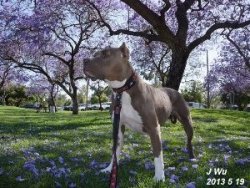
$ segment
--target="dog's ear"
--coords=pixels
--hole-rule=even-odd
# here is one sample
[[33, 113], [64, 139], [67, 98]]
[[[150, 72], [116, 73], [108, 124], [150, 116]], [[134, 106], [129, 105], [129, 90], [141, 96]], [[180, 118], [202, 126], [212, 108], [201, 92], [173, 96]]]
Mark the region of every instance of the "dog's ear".
[[129, 50], [126, 46], [125, 42], [123, 42], [123, 43], [120, 47], [120, 49], [122, 53], [123, 57], [127, 58], [128, 60], [129, 58]]

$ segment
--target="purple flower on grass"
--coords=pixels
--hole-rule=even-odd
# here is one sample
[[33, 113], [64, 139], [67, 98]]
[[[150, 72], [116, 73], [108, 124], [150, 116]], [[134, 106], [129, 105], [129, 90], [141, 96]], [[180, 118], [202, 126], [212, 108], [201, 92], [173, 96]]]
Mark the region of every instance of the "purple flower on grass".
[[64, 164], [64, 158], [60, 156], [58, 159], [58, 161], [62, 164]]
[[69, 183], [68, 184], [68, 188], [76, 188], [76, 186], [77, 188], [76, 183], [71, 182]]
[[175, 171], [177, 169], [174, 167], [168, 167], [167, 169], [171, 171]]
[[250, 158], [245, 158], [241, 159], [238, 159], [235, 163], [238, 165], [242, 166], [247, 164], [250, 163]]
[[188, 171], [188, 167], [186, 166], [184, 166], [180, 169], [185, 172]]
[[227, 163], [229, 158], [232, 156], [225, 154], [224, 153], [224, 157], [223, 155], [225, 163]]
[[181, 151], [185, 153], [188, 153], [188, 149], [186, 148], [181, 148]]
[[62, 186], [59, 182], [55, 181], [55, 188], [61, 188]]
[[2, 168], [0, 168], [0, 174], [1, 176], [4, 172], [4, 169]]
[[93, 169], [98, 169], [105, 168], [110, 164], [107, 162], [97, 162], [96, 160], [92, 160], [89, 165], [89, 167]]
[[189, 160], [191, 161], [189, 162], [195, 162], [199, 161], [195, 158], [193, 158]]
[[148, 170], [153, 170], [154, 168], [154, 166], [152, 162], [150, 161], [146, 161], [144, 165], [145, 169]]
[[162, 149], [164, 150], [168, 150], [169, 148], [167, 145], [167, 141], [163, 140], [165, 141], [162, 141]]
[[174, 182], [178, 182], [179, 178], [179, 177], [174, 174], [172, 174], [170, 178], [170, 180], [173, 180]]
[[49, 162], [51, 165], [52, 166], [56, 166], [55, 161], [53, 160], [49, 160]]
[[23, 166], [23, 168], [31, 172], [32, 172], [33, 175], [38, 176], [39, 176], [39, 172], [35, 165], [35, 161], [26, 161]]
[[98, 164], [99, 163], [95, 160], [93, 160], [91, 161], [89, 166], [91, 166], [89, 167], [94, 169], [97, 168]]
[[138, 175], [137, 174], [137, 172], [133, 170], [130, 170], [129, 173], [130, 174], [134, 176]]
[[197, 169], [198, 168], [198, 164], [194, 164], [193, 163], [192, 168]]
[[183, 157], [179, 157], [178, 159], [178, 163], [184, 162], [185, 160], [185, 158]]
[[21, 182], [25, 181], [24, 177], [23, 179], [22, 176], [18, 176], [17, 178], [16, 176], [16, 181]]
[[187, 184], [186, 183], [186, 188], [196, 188], [195, 184], [196, 186], [196, 183], [195, 182], [191, 182]]

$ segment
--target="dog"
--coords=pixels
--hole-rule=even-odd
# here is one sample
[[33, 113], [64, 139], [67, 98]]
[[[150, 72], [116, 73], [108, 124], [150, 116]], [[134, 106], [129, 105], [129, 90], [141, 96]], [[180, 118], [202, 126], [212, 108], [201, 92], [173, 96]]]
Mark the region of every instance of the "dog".
[[[189, 158], [194, 158], [193, 148], [192, 145], [193, 131], [192, 122], [189, 109], [184, 99], [178, 91], [170, 88], [155, 88], [147, 84], [137, 75], [129, 62], [129, 51], [124, 42], [119, 48], [106, 48], [95, 53], [93, 58], [87, 59], [84, 60], [84, 71], [85, 75], [93, 80], [100, 79], [98, 80], [103, 80], [115, 91], [118, 89], [123, 87], [131, 76], [135, 77], [135, 84], [130, 88], [122, 92], [121, 102], [122, 106], [120, 114], [120, 122], [118, 134], [118, 141], [116, 153], [117, 157], [117, 161], [119, 161], [119, 156], [123, 145], [123, 141], [125, 126], [131, 129], [149, 135], [151, 142], [153, 151], [155, 170], [154, 181], [165, 181], [163, 156], [161, 140], [161, 134], [160, 127], [170, 118], [176, 117], [183, 125], [187, 138], [187, 146]], [[113, 157], [109, 166], [101, 171], [103, 172], [110, 172], [112, 167]]]

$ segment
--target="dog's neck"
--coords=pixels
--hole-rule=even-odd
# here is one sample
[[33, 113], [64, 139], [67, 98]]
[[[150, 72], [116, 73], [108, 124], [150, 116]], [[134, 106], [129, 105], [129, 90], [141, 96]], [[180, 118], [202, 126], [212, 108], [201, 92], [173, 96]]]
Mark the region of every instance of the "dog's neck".
[[128, 63], [129, 67], [128, 65], [127, 69], [123, 69], [124, 71], [122, 74], [121, 72], [121, 76], [124, 77], [119, 80], [115, 80], [111, 81], [109, 80], [105, 80], [112, 89], [115, 89], [120, 88], [124, 86], [131, 76], [133, 74], [135, 74], [135, 72], [131, 65], [129, 64]]

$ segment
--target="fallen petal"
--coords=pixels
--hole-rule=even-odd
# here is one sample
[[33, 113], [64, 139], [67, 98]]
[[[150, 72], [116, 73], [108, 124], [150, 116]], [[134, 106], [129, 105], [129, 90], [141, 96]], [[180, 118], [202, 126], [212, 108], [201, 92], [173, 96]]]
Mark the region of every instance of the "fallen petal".
[[133, 170], [130, 170], [129, 173], [130, 174], [135, 176], [136, 174], [137, 176], [137, 172]]
[[1, 176], [4, 172], [4, 169], [2, 168], [0, 168], [0, 174]]
[[195, 184], [196, 186], [196, 183], [195, 182], [191, 182], [187, 184], [186, 183], [186, 188], [196, 188]]
[[16, 181], [21, 182], [25, 181], [25, 179], [20, 176], [18, 176], [17, 178], [16, 176]]
[[154, 168], [154, 166], [152, 162], [150, 161], [146, 161], [144, 165], [145, 169], [148, 170], [153, 170]]
[[198, 168], [198, 164], [193, 164], [192, 167], [193, 168], [197, 169]]
[[176, 169], [175, 167], [168, 167], [168, 170], [173, 171], [177, 170]]
[[64, 158], [60, 156], [58, 159], [58, 160], [62, 165], [64, 162]]
[[174, 174], [172, 174], [170, 178], [170, 180], [174, 180], [176, 183], [179, 179], [179, 177]]
[[188, 171], [188, 167], [184, 166], [180, 169], [183, 171]]
[[68, 188], [76, 188], [76, 186], [77, 188], [76, 183], [71, 182], [68, 184]]

